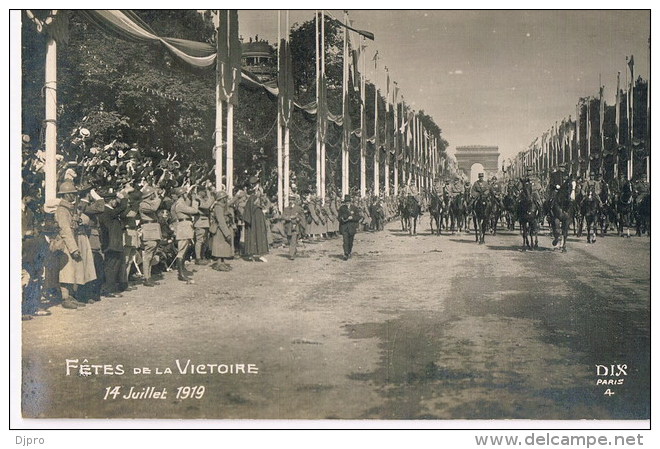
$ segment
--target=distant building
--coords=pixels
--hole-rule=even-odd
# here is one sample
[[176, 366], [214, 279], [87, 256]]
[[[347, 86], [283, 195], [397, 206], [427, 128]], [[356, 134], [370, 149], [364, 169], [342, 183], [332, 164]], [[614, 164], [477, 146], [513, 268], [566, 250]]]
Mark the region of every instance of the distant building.
[[258, 35], [254, 38], [250, 38], [248, 42], [242, 42], [242, 64], [243, 68], [252, 73], [261, 81], [265, 82], [273, 80], [277, 74], [277, 59], [275, 49], [271, 46], [267, 40], [259, 40]]

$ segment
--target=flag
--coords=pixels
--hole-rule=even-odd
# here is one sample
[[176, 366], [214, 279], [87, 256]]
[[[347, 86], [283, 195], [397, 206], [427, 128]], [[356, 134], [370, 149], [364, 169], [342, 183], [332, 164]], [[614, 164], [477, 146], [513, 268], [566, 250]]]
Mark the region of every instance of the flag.
[[601, 85], [599, 95], [600, 93], [599, 108], [599, 125], [600, 147], [600, 151], [604, 153], [604, 121], [605, 109], [604, 90], [604, 86]]
[[58, 43], [61, 44], [67, 44], [69, 40], [69, 10], [25, 10], [26, 14], [31, 21], [35, 24], [38, 32], [44, 32]]
[[[375, 37], [373, 33], [368, 31], [355, 28], [331, 16], [326, 12], [326, 14], [330, 16], [331, 20], [335, 22], [338, 26], [344, 27], [361, 35], [368, 39], [373, 40], [375, 40]], [[351, 24], [352, 26], [352, 22], [351, 20]]]
[[218, 31], [218, 49], [217, 62], [219, 68], [218, 72], [220, 88], [220, 94], [221, 100], [230, 102], [236, 106], [238, 103], [238, 85], [241, 79], [241, 60], [242, 48], [239, 40], [238, 27], [238, 14], [237, 10], [220, 10], [220, 23]]
[[[293, 69], [290, 45], [288, 40], [283, 38], [280, 42], [280, 48], [278, 66], [278, 87], [279, 91], [278, 100], [278, 110], [283, 125], [287, 128], [293, 108], [294, 81], [293, 74]], [[320, 104], [317, 112], [318, 114], [321, 108]]]
[[328, 113], [327, 102], [327, 90], [326, 83], [325, 74], [321, 74], [320, 78], [319, 89], [319, 96], [317, 108], [317, 120], [318, 125], [317, 126], [318, 138], [320, 142], [324, 142], [326, 137], [327, 129], [327, 117]]

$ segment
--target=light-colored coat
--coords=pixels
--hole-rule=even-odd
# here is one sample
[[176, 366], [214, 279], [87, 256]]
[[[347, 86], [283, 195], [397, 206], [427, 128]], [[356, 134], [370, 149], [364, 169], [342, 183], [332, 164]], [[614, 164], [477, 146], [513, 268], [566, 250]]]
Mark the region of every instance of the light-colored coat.
[[[59, 279], [60, 283], [83, 285], [97, 279], [92, 250], [87, 236], [83, 234], [77, 234], [77, 218], [75, 212], [75, 206], [68, 201], [62, 200], [59, 205], [55, 213], [56, 220], [60, 229], [60, 236], [64, 243], [64, 247], [63, 251], [67, 259], [66, 265], [60, 270]], [[79, 252], [81, 257], [81, 261], [75, 261], [71, 256], [75, 251]], [[85, 215], [81, 215], [82, 224], [89, 224], [89, 218]]]

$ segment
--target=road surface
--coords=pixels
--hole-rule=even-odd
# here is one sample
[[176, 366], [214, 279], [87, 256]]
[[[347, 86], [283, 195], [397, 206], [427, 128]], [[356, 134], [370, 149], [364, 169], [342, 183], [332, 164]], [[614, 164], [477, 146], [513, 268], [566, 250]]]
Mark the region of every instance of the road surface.
[[316, 419], [565, 419], [650, 419], [650, 238], [608, 236], [588, 245], [585, 238], [569, 238], [566, 254], [552, 249], [550, 236], [540, 236], [540, 250], [522, 252], [519, 231], [487, 235], [485, 245], [476, 245], [473, 234], [430, 236], [426, 214], [415, 237], [401, 232], [399, 221], [390, 222], [382, 232], [357, 234], [353, 259], [342, 261], [341, 238], [307, 243], [296, 260], [287, 260], [285, 248], [272, 251], [266, 263], [235, 260], [232, 272], [217, 272], [206, 266], [197, 268], [192, 286], [178, 281], [172, 271], [154, 288], [143, 287], [77, 310], [51, 307], [53, 314], [23, 322], [23, 417], [53, 418]]

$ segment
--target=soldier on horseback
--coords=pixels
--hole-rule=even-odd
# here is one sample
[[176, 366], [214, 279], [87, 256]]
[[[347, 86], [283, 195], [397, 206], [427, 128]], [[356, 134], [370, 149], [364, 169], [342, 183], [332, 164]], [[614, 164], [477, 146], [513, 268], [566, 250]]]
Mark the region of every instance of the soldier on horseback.
[[[602, 208], [603, 206], [600, 196], [601, 189], [602, 187], [599, 174], [598, 177], [594, 172], [591, 172], [587, 181], [583, 185], [583, 193], [585, 198], [591, 193], [596, 199], [599, 205], [599, 208]], [[598, 178], [596, 180], [596, 175]]]
[[505, 208], [502, 201], [503, 191], [502, 187], [498, 181], [496, 176], [492, 176], [490, 183], [490, 190], [493, 197], [497, 202], [501, 211]]
[[478, 173], [478, 179], [472, 186], [470, 192], [470, 196], [471, 200], [470, 203], [470, 207], [473, 207], [475, 202], [478, 197], [487, 195], [490, 191], [490, 187], [488, 183], [484, 179], [484, 173]]
[[520, 179], [518, 187], [518, 191], [522, 191], [524, 185], [528, 183], [531, 184], [532, 192], [532, 198], [539, 210], [542, 210], [542, 202], [540, 196], [541, 182], [537, 176], [533, 172], [533, 167], [529, 166], [526, 170], [526, 175]]

